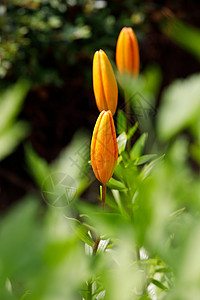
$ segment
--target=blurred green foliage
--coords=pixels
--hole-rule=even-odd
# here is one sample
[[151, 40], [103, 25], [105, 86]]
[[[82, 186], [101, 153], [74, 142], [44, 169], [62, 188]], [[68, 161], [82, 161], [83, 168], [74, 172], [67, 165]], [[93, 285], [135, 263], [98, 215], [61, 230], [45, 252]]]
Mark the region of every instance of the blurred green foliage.
[[175, 18], [168, 18], [161, 24], [161, 28], [163, 32], [184, 49], [191, 53], [193, 55], [199, 60], [200, 60], [200, 30], [187, 24], [182, 21], [178, 20]]
[[24, 101], [28, 91], [30, 87], [30, 83], [26, 80], [19, 80], [16, 84], [9, 88], [1, 92], [0, 97], [0, 109], [1, 113], [0, 124], [0, 160], [4, 159], [7, 156], [12, 153], [16, 146], [27, 137], [29, 131], [29, 127], [30, 127], [28, 123], [24, 121], [17, 121], [16, 118], [20, 112]]

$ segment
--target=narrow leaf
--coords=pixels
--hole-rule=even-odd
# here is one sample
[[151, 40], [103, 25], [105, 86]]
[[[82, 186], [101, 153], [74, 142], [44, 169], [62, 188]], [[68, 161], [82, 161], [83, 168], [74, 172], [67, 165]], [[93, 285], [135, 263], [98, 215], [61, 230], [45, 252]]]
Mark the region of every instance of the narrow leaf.
[[126, 191], [127, 189], [125, 185], [121, 182], [113, 178], [112, 178], [108, 181], [107, 186], [108, 187], [111, 189], [115, 189], [119, 191]]
[[158, 116], [157, 125], [157, 129], [160, 140], [165, 141], [171, 138], [180, 131], [190, 126], [198, 120], [200, 112], [200, 74], [195, 74], [183, 80], [177, 80], [170, 85], [165, 91], [162, 98], [161, 103], [160, 110]]
[[143, 133], [140, 137], [135, 143], [130, 152], [130, 157], [133, 159], [135, 159], [139, 157], [142, 153], [143, 152], [145, 143], [148, 135], [146, 134], [148, 133]]
[[20, 300], [24, 300], [25, 299], [31, 294], [30, 291], [26, 291], [21, 297]]
[[135, 125], [128, 130], [127, 137], [128, 141], [131, 137], [132, 139], [132, 137], [135, 133], [138, 127], [138, 122], [136, 122]]
[[94, 246], [94, 242], [88, 233], [86, 229], [80, 221], [76, 219], [67, 217], [68, 220], [72, 221], [73, 227], [74, 230], [77, 236], [85, 243], [92, 247]]
[[148, 154], [150, 155], [145, 155], [141, 156], [136, 160], [135, 165], [141, 165], [146, 163], [152, 160], [153, 158], [154, 160], [157, 155], [155, 154]]
[[171, 272], [170, 268], [166, 267], [162, 267], [157, 269], [156, 268], [155, 273], [170, 273]]
[[26, 161], [28, 165], [30, 171], [39, 187], [42, 188], [44, 187], [44, 183], [46, 179], [47, 179], [51, 172], [49, 167], [46, 161], [37, 154], [31, 146], [30, 144], [26, 144], [25, 149]]
[[25, 122], [21, 121], [19, 121], [10, 127], [6, 130], [5, 130], [1, 133], [0, 134], [0, 160], [4, 159], [7, 156], [12, 153], [16, 146], [18, 146], [21, 141], [28, 135], [29, 131], [29, 124]]
[[166, 285], [164, 285], [159, 281], [152, 278], [150, 278], [151, 283], [152, 283], [159, 288], [163, 290], [167, 290], [167, 287], [164, 286]]
[[27, 81], [23, 80], [19, 80], [16, 84], [12, 86], [4, 92], [0, 94], [0, 109], [1, 113], [0, 124], [0, 132], [3, 132], [6, 128], [10, 126], [20, 111], [24, 100], [28, 91], [30, 87], [30, 83]]
[[127, 137], [125, 132], [124, 132], [118, 136], [117, 140], [118, 146], [118, 151], [120, 155], [125, 149], [127, 141]]
[[151, 162], [147, 165], [145, 165], [140, 174], [140, 178], [143, 180], [147, 177], [156, 164], [163, 159], [165, 155], [163, 155], [159, 157]]
[[124, 132], [126, 132], [127, 126], [127, 122], [126, 117], [123, 111], [122, 110], [118, 110], [117, 119], [117, 132], [119, 135], [123, 133]]
[[170, 19], [163, 23], [161, 30], [176, 43], [183, 48], [192, 54], [199, 60], [200, 60], [200, 30], [188, 24], [176, 19]]

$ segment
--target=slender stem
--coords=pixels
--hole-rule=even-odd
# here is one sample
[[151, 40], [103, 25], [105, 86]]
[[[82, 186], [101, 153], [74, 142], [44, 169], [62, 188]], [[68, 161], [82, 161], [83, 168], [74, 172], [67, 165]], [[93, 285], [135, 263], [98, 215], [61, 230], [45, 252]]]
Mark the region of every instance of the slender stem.
[[97, 251], [100, 240], [100, 237], [97, 237], [93, 248], [93, 255], [95, 255]]
[[[93, 296], [92, 298], [92, 277], [88, 282], [87, 284], [88, 286], [87, 300], [92, 300]], [[100, 239], [98, 236], [95, 241], [95, 243], [93, 247], [93, 255], [97, 255], [96, 254], [100, 240]]]
[[[87, 300], [92, 300], [93, 296], [92, 295], [92, 280], [93, 279], [89, 280], [87, 284], [88, 286]], [[105, 205], [106, 191], [106, 184], [102, 184], [102, 208], [103, 210]], [[100, 240], [100, 237], [98, 236], [97, 235], [94, 246], [93, 247], [93, 255], [96, 255]]]
[[[105, 205], [106, 193], [106, 184], [102, 184], [102, 209], [104, 210]], [[92, 280], [88, 281], [88, 289], [87, 300], [92, 300], [93, 296], [92, 298]], [[100, 237], [97, 236], [95, 242], [94, 246], [93, 247], [93, 255], [96, 255], [100, 240]]]
[[137, 259], [139, 262], [140, 258], [140, 250], [139, 246], [136, 246], [136, 253]]
[[92, 300], [92, 283], [90, 280], [88, 283], [88, 289], [87, 300]]
[[102, 203], [101, 201], [102, 208], [104, 211], [106, 196], [106, 184], [102, 184]]

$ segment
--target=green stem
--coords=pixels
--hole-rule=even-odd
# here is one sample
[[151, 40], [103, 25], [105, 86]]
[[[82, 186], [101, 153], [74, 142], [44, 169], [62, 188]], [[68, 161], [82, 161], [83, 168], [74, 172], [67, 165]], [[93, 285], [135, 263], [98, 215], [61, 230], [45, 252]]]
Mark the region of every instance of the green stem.
[[101, 205], [103, 210], [104, 210], [106, 197], [106, 184], [102, 184], [102, 200]]
[[[88, 280], [88, 289], [87, 300], [92, 300], [93, 296], [92, 295], [92, 278], [89, 282]], [[93, 255], [97, 255], [96, 254], [100, 240], [99, 236], [98, 238], [97, 236], [93, 249]]]
[[[102, 203], [102, 209], [104, 210], [105, 205], [106, 193], [106, 184], [102, 184], [102, 200], [101, 205]], [[92, 295], [92, 280], [89, 280], [87, 286], [88, 284], [88, 287], [87, 300], [92, 300], [93, 296]], [[93, 247], [93, 255], [96, 255], [100, 240], [100, 236], [99, 238], [97, 235], [94, 246]]]
[[136, 251], [137, 259], [139, 262], [140, 258], [140, 250], [139, 246], [136, 246]]
[[92, 300], [92, 282], [88, 282], [88, 289], [87, 300]]
[[[92, 300], [93, 296], [92, 295], [92, 278], [89, 282], [88, 280], [88, 287], [87, 300]], [[106, 184], [102, 184], [102, 208], [103, 210], [105, 205], [106, 191]], [[95, 243], [93, 247], [93, 255], [96, 255], [98, 247], [100, 241], [100, 237], [97, 236], [95, 242]]]
[[97, 236], [93, 249], [93, 255], [95, 255], [97, 251], [100, 240], [99, 236], [98, 238]]

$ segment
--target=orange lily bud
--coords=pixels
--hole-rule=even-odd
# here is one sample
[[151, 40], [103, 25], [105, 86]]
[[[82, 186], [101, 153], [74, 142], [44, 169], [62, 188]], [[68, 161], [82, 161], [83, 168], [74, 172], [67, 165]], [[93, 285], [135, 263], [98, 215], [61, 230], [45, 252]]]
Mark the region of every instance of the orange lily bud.
[[91, 144], [91, 161], [93, 170], [96, 177], [103, 184], [107, 183], [112, 176], [117, 162], [118, 156], [118, 149], [116, 136], [114, 123], [111, 111], [102, 111], [99, 116], [96, 122], [93, 133]]
[[132, 28], [130, 28], [124, 27], [121, 31], [118, 38], [117, 42], [116, 51], [116, 61], [117, 67], [120, 73], [126, 73], [131, 74], [135, 76], [137, 76], [139, 72], [139, 67], [140, 63], [139, 56], [139, 49], [137, 39]]
[[100, 50], [95, 52], [93, 60], [93, 88], [95, 96], [97, 106], [100, 112], [104, 110], [110, 110], [114, 116], [114, 114], [116, 110], [118, 98], [118, 89], [116, 80], [113, 69], [107, 56], [103, 50]]

